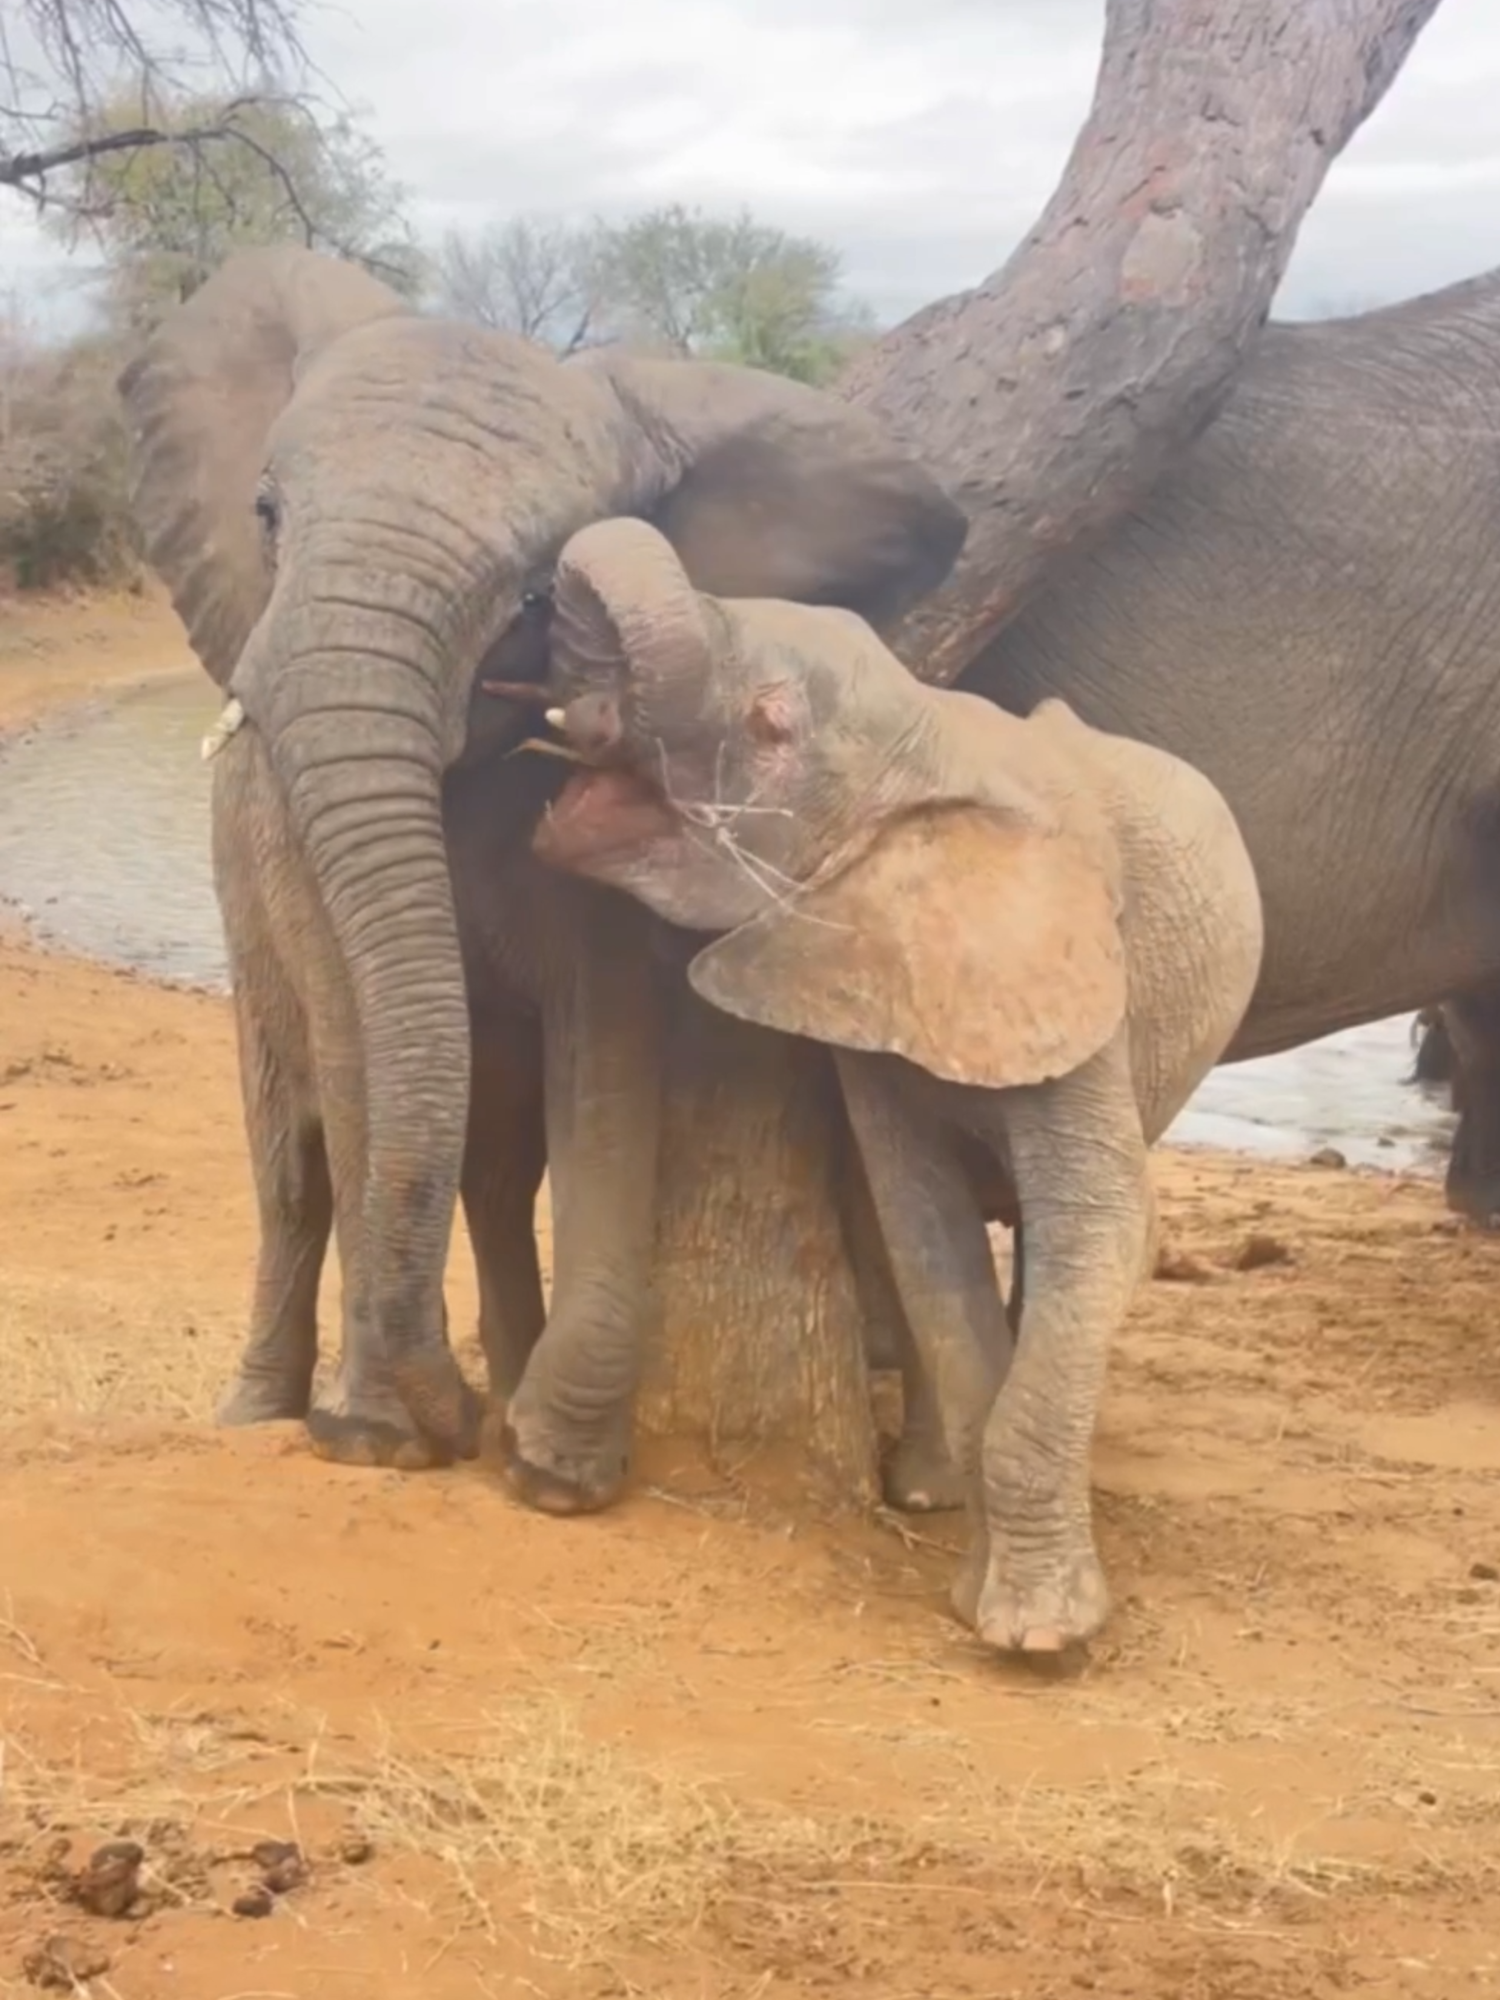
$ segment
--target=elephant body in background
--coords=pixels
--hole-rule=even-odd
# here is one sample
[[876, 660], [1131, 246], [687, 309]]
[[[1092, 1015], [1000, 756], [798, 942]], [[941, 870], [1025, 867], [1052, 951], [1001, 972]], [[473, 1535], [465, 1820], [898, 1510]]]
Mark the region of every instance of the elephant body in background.
[[[631, 893], [674, 926], [723, 933], [693, 958], [688, 978], [701, 999], [745, 1021], [832, 1047], [892, 1276], [956, 1466], [974, 1479], [972, 1549], [955, 1596], [960, 1611], [997, 1647], [1052, 1651], [1097, 1631], [1108, 1599], [1090, 1528], [1088, 1460], [1109, 1343], [1153, 1257], [1155, 1223], [1146, 1152], [1228, 1045], [1248, 1006], [1260, 963], [1262, 916], [1252, 865], [1224, 800], [1196, 771], [1152, 748], [1090, 729], [1058, 701], [1019, 721], [976, 696], [919, 685], [858, 617], [827, 609], [696, 594], [671, 549], [647, 524], [622, 520], [585, 529], [564, 550], [557, 574], [553, 653], [557, 727], [594, 767], [572, 777], [534, 838], [545, 859]], [[1026, 1281], [1013, 1354], [985, 1234], [986, 1188], [970, 1169], [977, 1148], [1017, 1210]]]
[[[476, 1449], [480, 1410], [448, 1346], [442, 1283], [460, 1183], [475, 1241], [491, 1387], [509, 1397], [524, 1492], [544, 1506], [598, 1505], [619, 1483], [621, 1439], [615, 1416], [633, 1381], [650, 1263], [658, 1092], [645, 916], [606, 892], [544, 871], [526, 845], [556, 767], [513, 755], [530, 715], [477, 692], [484, 677], [536, 683], [546, 669], [550, 571], [565, 540], [591, 519], [626, 511], [654, 519], [704, 584], [847, 604], [878, 621], [893, 617], [949, 569], [965, 534], [962, 514], [871, 420], [812, 390], [744, 369], [615, 357], [565, 365], [528, 342], [415, 313], [356, 267], [297, 248], [241, 253], [165, 320], [121, 378], [143, 537], [204, 665], [229, 696], [213, 780], [214, 870], [227, 936], [260, 1235], [250, 1338], [228, 1419], [308, 1415], [321, 1450], [351, 1462], [418, 1463]], [[329, 1406], [309, 1412], [320, 1270], [334, 1228], [344, 1277], [343, 1366]], [[545, 1327], [531, 1212], [544, 1164], [552, 1176], [557, 1255]], [[485, 854], [483, 880], [464, 872], [465, 845]]]
[[[1225, 409], [1136, 511], [1095, 546], [1066, 558], [961, 681], [1019, 715], [1058, 695], [1090, 724], [1162, 747], [1201, 769], [1229, 800], [1255, 863], [1265, 911], [1266, 949], [1256, 996], [1227, 1059], [1260, 1055], [1453, 996], [1478, 994], [1500, 978], [1500, 273], [1353, 320], [1265, 329]], [[1470, 1171], [1500, 1185], [1500, 1117], [1489, 1118], [1482, 1151]], [[1495, 1037], [1494, 1099], [1500, 1109], [1500, 1036]]]

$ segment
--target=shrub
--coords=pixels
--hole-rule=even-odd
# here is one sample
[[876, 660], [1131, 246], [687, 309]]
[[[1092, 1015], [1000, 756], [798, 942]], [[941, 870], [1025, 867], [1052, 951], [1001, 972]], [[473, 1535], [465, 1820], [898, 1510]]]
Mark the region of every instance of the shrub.
[[0, 346], [0, 582], [20, 591], [117, 586], [139, 580], [141, 559], [128, 501], [125, 429], [113, 386], [120, 359], [114, 342], [95, 337], [52, 348], [11, 335]]

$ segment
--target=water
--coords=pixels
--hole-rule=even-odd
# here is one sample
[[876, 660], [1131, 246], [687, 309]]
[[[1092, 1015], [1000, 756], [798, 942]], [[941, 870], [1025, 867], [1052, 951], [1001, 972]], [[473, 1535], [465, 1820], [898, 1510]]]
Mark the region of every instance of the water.
[[[203, 679], [157, 685], [106, 708], [74, 713], [0, 747], [0, 898], [19, 909], [42, 940], [160, 977], [221, 989], [226, 983], [223, 936], [211, 878], [207, 816], [210, 777], [198, 746], [221, 706], [216, 691]], [[1452, 1122], [1442, 1093], [1428, 1095], [1401, 1082], [1412, 1063], [1409, 1016], [1348, 1031], [1297, 1050], [1215, 1071], [1171, 1131], [1173, 1140], [1292, 1157], [1332, 1144], [1357, 1164], [1434, 1167], [1445, 1151]]]

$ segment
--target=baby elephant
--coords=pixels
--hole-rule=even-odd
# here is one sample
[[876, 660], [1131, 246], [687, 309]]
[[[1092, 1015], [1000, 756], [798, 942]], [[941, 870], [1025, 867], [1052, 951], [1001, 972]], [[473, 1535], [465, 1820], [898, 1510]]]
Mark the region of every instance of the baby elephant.
[[[667, 542], [642, 522], [614, 520], [583, 530], [565, 548], [554, 584], [552, 722], [585, 759], [538, 830], [535, 851], [551, 863], [626, 890], [674, 925], [720, 934], [692, 960], [690, 982], [707, 1002], [755, 1024], [821, 1041], [833, 1049], [899, 1293], [956, 1464], [967, 1477], [972, 1542], [954, 1593], [954, 1606], [994, 1647], [1050, 1653], [1094, 1634], [1109, 1604], [1092, 1534], [1088, 1464], [1110, 1342], [1143, 1275], [1155, 1239], [1147, 1151], [1233, 1038], [1258, 978], [1263, 924], [1253, 869], [1226, 803], [1199, 773], [1158, 750], [1092, 730], [1055, 699], [1021, 720], [978, 697], [919, 684], [857, 616], [838, 610], [696, 595]], [[1006, 1180], [1020, 1212], [1025, 1288], [1014, 1354], [970, 1163], [977, 1145]]]

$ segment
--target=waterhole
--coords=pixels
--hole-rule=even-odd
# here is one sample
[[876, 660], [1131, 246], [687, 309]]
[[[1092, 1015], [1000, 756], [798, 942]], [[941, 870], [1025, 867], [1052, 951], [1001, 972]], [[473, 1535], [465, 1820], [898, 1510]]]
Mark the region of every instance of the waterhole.
[[[0, 897], [21, 913], [40, 940], [158, 977], [222, 990], [226, 983], [223, 933], [212, 886], [208, 829], [209, 772], [198, 750], [219, 709], [219, 696], [204, 680], [158, 684], [108, 706], [57, 718], [0, 747]], [[1219, 1069], [1210, 1076], [1170, 1132], [1175, 1141], [1296, 1157], [1329, 1144], [1363, 1165], [1436, 1167], [1452, 1126], [1443, 1093], [1425, 1093], [1403, 1082], [1412, 1064], [1409, 1015], [1341, 1033], [1290, 1052]]]

